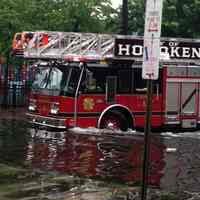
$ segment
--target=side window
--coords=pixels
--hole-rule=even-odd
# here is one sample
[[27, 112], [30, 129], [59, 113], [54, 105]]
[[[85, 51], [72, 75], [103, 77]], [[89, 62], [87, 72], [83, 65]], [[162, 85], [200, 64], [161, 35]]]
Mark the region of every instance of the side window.
[[134, 91], [132, 91], [136, 94], [145, 94], [147, 91], [146, 84], [146, 80], [142, 79], [142, 68], [134, 68], [134, 81], [133, 79]]
[[68, 70], [63, 73], [63, 76], [61, 82], [61, 94], [64, 95], [74, 96], [74, 95], [76, 91], [77, 87], [80, 76], [80, 69], [73, 67], [75, 68], [69, 68], [69, 70]]
[[162, 82], [163, 78], [162, 74], [162, 70], [160, 67], [159, 72], [159, 78], [158, 79], [154, 81], [153, 86], [153, 92], [154, 94], [158, 94], [162, 93]]
[[116, 91], [117, 81], [117, 77], [115, 76], [107, 76], [106, 81], [106, 101], [109, 103], [114, 103], [115, 101]]
[[65, 91], [72, 94], [75, 94], [77, 87], [80, 76], [80, 70], [76, 68], [73, 68], [70, 73], [70, 77], [67, 83], [66, 84]]
[[[146, 80], [142, 78], [142, 68], [134, 68], [134, 81], [133, 79], [134, 91], [132, 91], [136, 94], [146, 94], [147, 90], [147, 82]], [[159, 94], [161, 93], [162, 75], [161, 70], [160, 68], [159, 75], [159, 79], [154, 81], [153, 84], [153, 94]]]
[[83, 93], [105, 93], [105, 90], [106, 74], [104, 70], [99, 70], [95, 69], [91, 70], [87, 69], [84, 79], [82, 82], [81, 86]]
[[91, 91], [96, 91], [97, 87], [97, 83], [95, 82], [97, 82], [95, 78], [94, 77], [93, 73], [91, 72], [87, 72], [86, 79], [86, 91], [91, 92], [89, 91], [93, 92]]
[[133, 76], [132, 71], [132, 69], [123, 69], [125, 70], [120, 70], [119, 73], [118, 78], [119, 76], [118, 81], [118, 92], [121, 93], [130, 93], [132, 89], [133, 86], [132, 81]]

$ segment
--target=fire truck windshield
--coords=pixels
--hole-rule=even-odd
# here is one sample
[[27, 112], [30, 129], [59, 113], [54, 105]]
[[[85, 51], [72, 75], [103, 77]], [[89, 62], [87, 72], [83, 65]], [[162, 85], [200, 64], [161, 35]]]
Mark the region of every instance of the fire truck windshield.
[[33, 92], [43, 92], [47, 94], [55, 96], [59, 95], [68, 96], [74, 96], [78, 82], [80, 74], [80, 69], [77, 67], [57, 67], [50, 67], [46, 66], [48, 67], [38, 67], [37, 70], [35, 77], [35, 81], [34, 81], [32, 86]]

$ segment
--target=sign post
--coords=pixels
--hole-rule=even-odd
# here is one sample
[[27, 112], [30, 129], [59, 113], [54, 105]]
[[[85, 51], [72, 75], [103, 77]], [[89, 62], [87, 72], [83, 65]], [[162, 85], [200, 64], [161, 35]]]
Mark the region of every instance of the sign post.
[[142, 78], [147, 80], [147, 89], [146, 120], [145, 124], [144, 147], [143, 166], [142, 187], [141, 196], [141, 200], [146, 200], [149, 172], [148, 174], [149, 168], [149, 164], [150, 142], [151, 121], [152, 107], [152, 90], [153, 80], [158, 79], [159, 69], [160, 47], [161, 22], [162, 20], [162, 10], [163, 0], [146, 0], [145, 23], [144, 41], [143, 48], [143, 55]]

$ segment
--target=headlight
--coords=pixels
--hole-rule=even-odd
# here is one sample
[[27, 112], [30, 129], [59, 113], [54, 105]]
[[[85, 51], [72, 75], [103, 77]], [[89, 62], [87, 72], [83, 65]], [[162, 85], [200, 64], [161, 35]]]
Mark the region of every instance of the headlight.
[[53, 114], [58, 114], [59, 112], [59, 103], [53, 103], [51, 106], [51, 108], [50, 113]]
[[30, 102], [28, 108], [29, 111], [36, 111], [37, 105], [36, 104], [36, 100], [32, 100], [34, 99], [30, 100]]

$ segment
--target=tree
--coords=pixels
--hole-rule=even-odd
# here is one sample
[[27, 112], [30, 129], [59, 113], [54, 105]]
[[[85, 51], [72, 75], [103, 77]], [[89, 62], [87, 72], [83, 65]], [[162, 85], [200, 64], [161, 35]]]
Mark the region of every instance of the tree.
[[162, 36], [173, 37], [182, 37], [195, 38], [199, 37], [200, 33], [200, 26], [199, 22], [200, 18], [199, 14], [200, 12], [200, 1], [198, 0], [165, 0], [164, 2], [163, 17], [162, 32]]
[[[198, 38], [200, 34], [200, 23], [199, 25], [200, 17], [200, 0], [164, 0], [163, 8], [162, 29], [162, 34], [161, 32], [162, 37], [179, 37]], [[145, 8], [144, 4], [145, 0], [128, 0], [128, 30], [129, 34], [143, 35], [144, 29]], [[120, 25], [121, 15], [121, 10], [115, 19], [116, 24]], [[121, 6], [119, 9], [122, 10]]]
[[61, 1], [61, 4], [63, 4], [62, 9], [63, 14], [64, 12], [65, 19], [61, 25], [62, 29], [66, 31], [72, 31], [91, 32], [109, 32], [109, 27], [107, 27], [107, 22], [114, 10], [111, 6], [111, 4], [110, 0], [74, 0], [72, 1], [68, 0], [64, 0], [66, 1]]
[[17, 32], [28, 31], [44, 30], [55, 31], [71, 31], [92, 32], [96, 32], [107, 33], [112, 31], [111, 23], [112, 15], [116, 12], [111, 6], [111, 0], [45, 0], [0, 0], [0, 29], [2, 30], [0, 33], [0, 54], [6, 55], [10, 49], [13, 35]]

